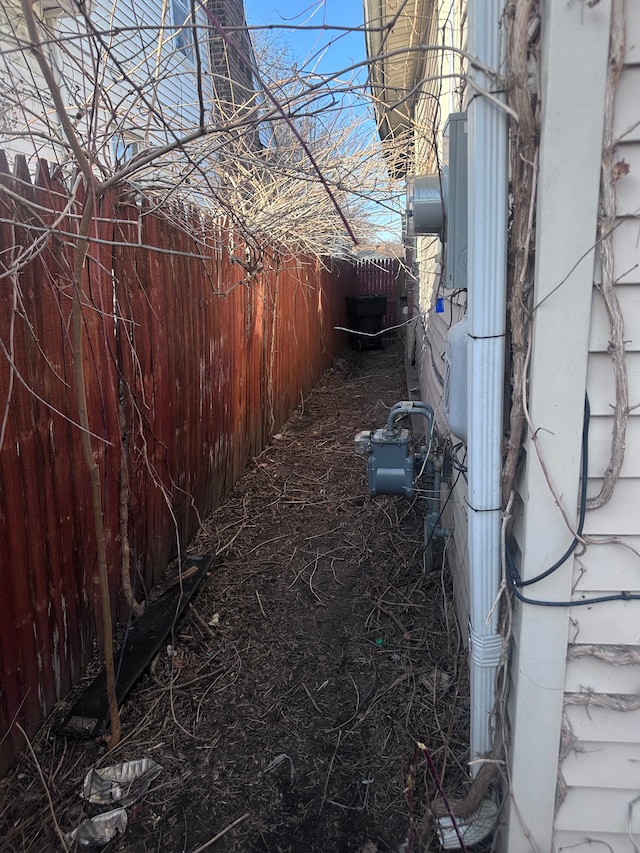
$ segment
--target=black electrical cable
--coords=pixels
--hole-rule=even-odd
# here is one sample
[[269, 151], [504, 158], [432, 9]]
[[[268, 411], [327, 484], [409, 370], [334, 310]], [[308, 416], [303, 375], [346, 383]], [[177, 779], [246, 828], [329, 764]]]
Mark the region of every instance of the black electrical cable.
[[508, 547], [506, 550], [506, 569], [507, 577], [511, 588], [516, 598], [523, 603], [540, 606], [551, 607], [570, 607], [592, 605], [600, 603], [615, 601], [625, 601], [640, 600], [640, 594], [623, 591], [614, 594], [583, 599], [564, 601], [552, 601], [532, 599], [523, 595], [518, 588], [519, 574], [512, 555]]
[[533, 584], [547, 577], [563, 565], [576, 548], [583, 530], [586, 510], [588, 469], [588, 435], [590, 415], [590, 407], [588, 398], [585, 394], [585, 403], [582, 438], [581, 492], [579, 522], [573, 541], [562, 557], [549, 568], [536, 576], [525, 581], [521, 579], [513, 556], [508, 546], [505, 550], [506, 568], [507, 579], [516, 598], [523, 603], [539, 606], [552, 607], [566, 607], [585, 606], [614, 601], [625, 601], [640, 600], [640, 594], [623, 591], [614, 594], [575, 600], [563, 601], [552, 601], [533, 599], [522, 594], [519, 588]]
[[[468, 481], [467, 477], [468, 469], [463, 460], [462, 463], [458, 458], [458, 453], [465, 444], [461, 441], [454, 445], [449, 450], [449, 458], [451, 463], [451, 467], [462, 475], [466, 482]], [[465, 460], [466, 458], [466, 451], [465, 453]]]
[[581, 477], [581, 489], [579, 518], [577, 530], [573, 540], [563, 555], [550, 567], [536, 576], [526, 580], [519, 580], [516, 586], [521, 587], [532, 585], [549, 576], [562, 566], [575, 550], [579, 543], [584, 526], [587, 498], [588, 470], [588, 438], [590, 418], [590, 403], [587, 395], [585, 396], [581, 450], [582, 454]]

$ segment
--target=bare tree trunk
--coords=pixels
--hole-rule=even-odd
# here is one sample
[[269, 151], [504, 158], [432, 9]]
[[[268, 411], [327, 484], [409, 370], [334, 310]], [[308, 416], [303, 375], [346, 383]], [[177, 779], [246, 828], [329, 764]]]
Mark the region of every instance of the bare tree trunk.
[[82, 302], [84, 266], [88, 247], [88, 238], [94, 212], [95, 200], [92, 188], [88, 188], [80, 228], [80, 232], [74, 259], [74, 283], [72, 315], [73, 364], [79, 422], [82, 429], [81, 436], [83, 453], [90, 480], [96, 544], [100, 593], [105, 668], [111, 727], [109, 742], [110, 749], [118, 744], [121, 736], [121, 725], [116, 694], [111, 607], [102, 503], [102, 488], [99, 470], [92, 447], [86, 395], [83, 354], [83, 319]]
[[132, 589], [130, 572], [131, 566], [131, 552], [128, 531], [129, 495], [128, 447], [126, 435], [126, 427], [125, 408], [123, 398], [125, 383], [120, 379], [120, 390], [118, 410], [121, 441], [120, 466], [119, 522], [120, 532], [121, 574], [122, 588], [128, 605], [136, 616], [142, 615], [142, 608], [136, 599]]

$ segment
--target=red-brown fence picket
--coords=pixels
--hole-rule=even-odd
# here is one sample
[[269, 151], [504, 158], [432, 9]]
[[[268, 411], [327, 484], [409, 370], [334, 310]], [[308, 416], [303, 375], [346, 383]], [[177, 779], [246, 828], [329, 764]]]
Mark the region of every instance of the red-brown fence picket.
[[[92, 442], [101, 477], [109, 575], [114, 617], [122, 604], [120, 573], [123, 540], [131, 544], [131, 583], [141, 591], [157, 583], [179, 544], [185, 545], [196, 529], [198, 516], [214, 508], [233, 485], [250, 457], [257, 454], [344, 347], [344, 296], [352, 291], [352, 268], [346, 262], [287, 257], [265, 249], [261, 271], [248, 277], [244, 244], [223, 224], [199, 221], [195, 210], [173, 211], [189, 228], [181, 228], [115, 191], [105, 196], [96, 211], [83, 282], [84, 370]], [[74, 288], [72, 264], [80, 201], [70, 206], [63, 184], [42, 164], [34, 182], [19, 156], [13, 174], [0, 151], [0, 592], [0, 776], [23, 745], [14, 721], [32, 733], [84, 670], [100, 625], [96, 580], [96, 547], [89, 480], [82, 454], [73, 368], [71, 311]], [[192, 236], [198, 227], [217, 233], [219, 248], [206, 250]]]

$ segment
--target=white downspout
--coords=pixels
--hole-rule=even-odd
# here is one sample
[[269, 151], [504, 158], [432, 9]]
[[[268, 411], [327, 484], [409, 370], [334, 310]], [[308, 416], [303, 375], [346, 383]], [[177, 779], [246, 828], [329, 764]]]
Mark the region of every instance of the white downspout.
[[[471, 762], [490, 751], [490, 716], [495, 696], [495, 677], [502, 646], [502, 637], [498, 633], [498, 608], [494, 606], [501, 580], [500, 537], [504, 366], [505, 346], [508, 163], [507, 156], [507, 116], [505, 111], [480, 94], [472, 84], [469, 91], [468, 122], [469, 171], [468, 344], [468, 515], [470, 586], [471, 715], [470, 754]], [[469, 0], [468, 51], [490, 69], [501, 68], [501, 18], [504, 0]], [[481, 90], [495, 92], [500, 86], [485, 74], [470, 68], [469, 75]], [[480, 767], [472, 763], [473, 776]]]
[[[502, 649], [502, 637], [498, 632], [498, 608], [494, 606], [501, 582], [501, 485], [505, 342], [508, 174], [507, 113], [481, 93], [490, 91], [492, 98], [501, 98], [496, 81], [484, 73], [468, 67], [469, 82], [467, 115], [468, 161], [468, 307], [467, 371], [468, 539], [470, 578], [470, 610], [469, 619], [471, 688], [470, 755], [472, 776], [477, 774], [481, 765], [476, 762], [491, 750], [491, 713], [494, 705], [496, 672]], [[501, 22], [504, 0], [468, 0], [468, 52], [486, 68], [501, 69]], [[488, 797], [473, 815], [456, 822], [466, 844], [473, 845], [491, 833], [497, 817], [497, 804]], [[449, 817], [438, 819], [441, 844], [446, 849], [459, 849], [458, 835]]]

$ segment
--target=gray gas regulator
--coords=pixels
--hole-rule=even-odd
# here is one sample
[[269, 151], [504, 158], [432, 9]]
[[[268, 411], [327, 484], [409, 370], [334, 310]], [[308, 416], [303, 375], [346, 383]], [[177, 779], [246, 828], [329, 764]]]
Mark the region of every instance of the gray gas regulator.
[[386, 427], [372, 431], [360, 431], [355, 438], [355, 453], [367, 459], [368, 483], [368, 493], [371, 498], [379, 494], [396, 495], [412, 498], [416, 495], [416, 481], [422, 476], [432, 480], [434, 473], [433, 464], [428, 458], [428, 446], [422, 446], [418, 453], [413, 453], [410, 446], [411, 435], [410, 430], [396, 426], [396, 422], [402, 417], [414, 415], [423, 416], [427, 422], [427, 438], [431, 437], [433, 432], [434, 414], [433, 410], [428, 404], [418, 401], [400, 401], [391, 408], [387, 421]]

